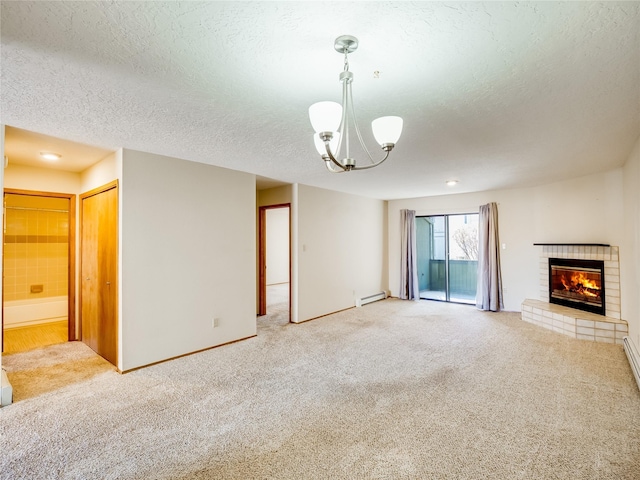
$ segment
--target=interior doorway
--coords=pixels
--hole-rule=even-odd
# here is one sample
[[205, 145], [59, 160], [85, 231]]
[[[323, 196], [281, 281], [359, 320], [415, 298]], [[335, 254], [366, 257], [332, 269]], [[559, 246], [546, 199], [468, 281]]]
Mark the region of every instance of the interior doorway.
[[74, 194], [4, 189], [5, 224], [3, 231], [4, 250], [2, 270], [4, 279], [3, 290], [2, 352], [14, 353], [76, 339], [75, 304], [75, 211], [76, 199]]
[[290, 321], [290, 266], [291, 262], [290, 241], [291, 234], [290, 223], [290, 204], [282, 204], [278, 205], [264, 206], [259, 208], [259, 305], [258, 316], [276, 313], [286, 315], [287, 321]]

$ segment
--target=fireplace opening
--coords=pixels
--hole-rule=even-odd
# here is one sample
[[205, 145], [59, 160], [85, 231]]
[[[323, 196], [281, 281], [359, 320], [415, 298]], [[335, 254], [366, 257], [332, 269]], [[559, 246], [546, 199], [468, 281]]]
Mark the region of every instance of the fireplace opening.
[[549, 258], [549, 302], [598, 314], [605, 315], [604, 271], [604, 262], [599, 260], [560, 259], [555, 258]]

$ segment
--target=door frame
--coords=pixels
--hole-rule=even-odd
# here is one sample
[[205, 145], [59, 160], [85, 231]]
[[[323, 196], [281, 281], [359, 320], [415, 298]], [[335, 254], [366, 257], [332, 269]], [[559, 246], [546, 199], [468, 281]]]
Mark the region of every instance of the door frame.
[[[467, 216], [478, 216], [478, 212], [470, 212], [466, 213], [450, 213], [436, 214], [416, 215], [415, 220], [437, 217], [443, 217], [444, 221], [444, 254], [445, 280], [444, 299], [423, 297], [419, 295], [420, 300], [444, 301], [445, 302], [452, 303], [473, 304], [474, 302], [469, 301], [469, 302], [458, 300], [451, 300], [451, 281], [450, 264], [451, 260], [450, 217]], [[416, 251], [417, 256], [421, 247], [417, 244]]]
[[[55, 198], [65, 198], [69, 200], [69, 207], [68, 218], [69, 222], [68, 233], [68, 341], [72, 341], [77, 340], [76, 321], [76, 217], [76, 195], [67, 193], [51, 192], [8, 188], [4, 188], [3, 197], [4, 204], [4, 195], [8, 194], [19, 195]], [[2, 327], [2, 338], [4, 341], [4, 316], [3, 314]], [[4, 277], [4, 256], [3, 254], [2, 271]], [[2, 308], [4, 308], [4, 296], [2, 299]], [[3, 233], [3, 242], [4, 240], [4, 231]]]
[[258, 316], [267, 315], [266, 274], [266, 223], [266, 214], [267, 210], [289, 208], [289, 323], [291, 320], [291, 203], [284, 203], [282, 204], [260, 206], [258, 210]]

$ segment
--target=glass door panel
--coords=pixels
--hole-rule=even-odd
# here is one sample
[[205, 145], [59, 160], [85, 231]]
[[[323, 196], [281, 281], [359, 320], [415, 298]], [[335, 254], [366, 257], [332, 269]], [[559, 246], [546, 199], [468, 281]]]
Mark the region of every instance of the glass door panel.
[[478, 234], [478, 214], [466, 214], [462, 215], [448, 215], [449, 249], [449, 301], [461, 303], [468, 303], [475, 304], [477, 274]]
[[416, 231], [418, 278], [421, 299], [448, 301], [475, 304], [478, 240], [477, 236], [478, 214], [463, 214], [461, 215], [445, 215], [416, 217]]
[[417, 258], [420, 298], [436, 300], [447, 300], [446, 283], [446, 225], [444, 216], [416, 217]]

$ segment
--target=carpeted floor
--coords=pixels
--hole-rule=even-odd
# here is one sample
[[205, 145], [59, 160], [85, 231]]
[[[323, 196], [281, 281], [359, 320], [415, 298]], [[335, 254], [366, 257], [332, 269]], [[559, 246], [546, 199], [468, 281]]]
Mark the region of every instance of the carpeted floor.
[[[521, 321], [518, 313], [483, 313], [470, 306], [389, 299], [298, 325], [286, 323], [286, 308], [258, 319], [258, 337], [121, 375], [77, 342], [7, 356], [2, 360], [16, 391], [16, 403], [0, 410], [0, 478], [5, 479], [213, 479], [640, 479], [640, 394], [621, 346], [577, 341]], [[72, 384], [55, 381], [68, 363], [76, 372]]]

